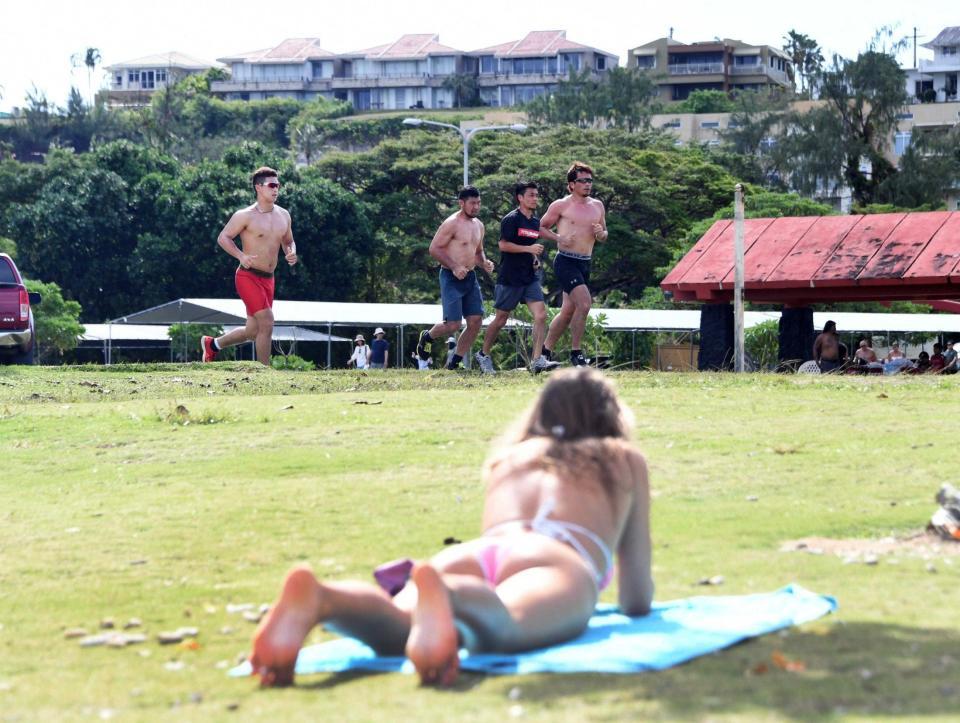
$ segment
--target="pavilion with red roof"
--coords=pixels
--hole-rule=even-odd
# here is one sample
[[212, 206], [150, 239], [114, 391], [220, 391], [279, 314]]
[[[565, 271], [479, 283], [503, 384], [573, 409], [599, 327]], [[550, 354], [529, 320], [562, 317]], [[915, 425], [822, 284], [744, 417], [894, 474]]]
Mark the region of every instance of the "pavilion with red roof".
[[[762, 303], [779, 303], [785, 306], [781, 324], [781, 358], [810, 358], [807, 343], [813, 332], [811, 304], [829, 302], [909, 300], [926, 303], [940, 310], [960, 311], [960, 212], [935, 212], [749, 219], [744, 222], [744, 300]], [[702, 347], [712, 348], [720, 335], [719, 347], [726, 348], [732, 321], [731, 302], [734, 288], [734, 226], [731, 220], [717, 221], [660, 283], [664, 292], [676, 301], [704, 302], [701, 325]], [[791, 332], [783, 327], [797, 321], [797, 311], [810, 320]]]

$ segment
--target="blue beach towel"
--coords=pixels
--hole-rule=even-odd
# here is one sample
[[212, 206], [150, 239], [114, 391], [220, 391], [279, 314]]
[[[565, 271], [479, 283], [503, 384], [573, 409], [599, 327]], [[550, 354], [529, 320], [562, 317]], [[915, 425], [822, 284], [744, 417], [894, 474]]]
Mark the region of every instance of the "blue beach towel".
[[[586, 631], [576, 639], [553, 647], [515, 654], [471, 654], [461, 650], [461, 670], [505, 674], [554, 672], [561, 673], [627, 673], [664, 669], [702, 655], [722, 649], [745, 639], [816, 619], [837, 609], [835, 598], [816, 594], [796, 585], [789, 585], [775, 592], [737, 596], [701, 596], [654, 604], [650, 615], [633, 618], [623, 615], [611, 604], [598, 605]], [[378, 657], [371, 648], [351, 637], [304, 647], [299, 654], [295, 671], [297, 675], [355, 670], [414, 672], [412, 666], [404, 657]], [[231, 676], [247, 676], [252, 671], [248, 662], [229, 671]]]

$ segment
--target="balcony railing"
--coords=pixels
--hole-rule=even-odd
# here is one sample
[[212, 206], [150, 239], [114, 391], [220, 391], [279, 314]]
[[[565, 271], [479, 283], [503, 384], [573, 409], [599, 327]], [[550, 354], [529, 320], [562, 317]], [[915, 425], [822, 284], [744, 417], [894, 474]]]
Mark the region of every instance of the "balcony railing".
[[748, 74], [752, 75], [757, 74], [764, 74], [767, 67], [761, 63], [754, 64], [734, 64], [730, 66], [730, 70], [731, 74], [738, 75]]
[[694, 75], [721, 74], [725, 72], [725, 65], [720, 61], [715, 63], [696, 63], [670, 64], [668, 67], [670, 75]]

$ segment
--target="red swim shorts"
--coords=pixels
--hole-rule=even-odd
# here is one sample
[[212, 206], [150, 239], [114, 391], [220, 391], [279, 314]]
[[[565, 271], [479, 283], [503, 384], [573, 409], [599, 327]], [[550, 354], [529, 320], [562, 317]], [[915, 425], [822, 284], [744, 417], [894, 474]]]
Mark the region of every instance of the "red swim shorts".
[[242, 268], [238, 268], [235, 275], [235, 285], [239, 296], [244, 303], [248, 317], [252, 317], [258, 312], [264, 309], [272, 308], [274, 297], [275, 281], [273, 276], [264, 277]]

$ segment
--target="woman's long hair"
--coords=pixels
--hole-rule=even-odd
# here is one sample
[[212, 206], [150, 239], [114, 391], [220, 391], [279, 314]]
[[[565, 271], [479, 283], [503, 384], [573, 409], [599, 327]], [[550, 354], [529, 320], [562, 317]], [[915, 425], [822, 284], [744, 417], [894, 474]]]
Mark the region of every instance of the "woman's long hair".
[[[553, 469], [564, 479], [575, 479], [585, 476], [597, 478], [609, 493], [622, 473], [622, 457], [612, 451], [621, 443], [630, 441], [633, 433], [633, 414], [620, 401], [612, 383], [597, 371], [584, 367], [555, 372], [529, 409], [501, 440], [504, 448], [538, 437], [550, 440], [543, 458], [537, 465]], [[488, 467], [503, 460], [505, 456], [503, 450], [488, 461]]]

